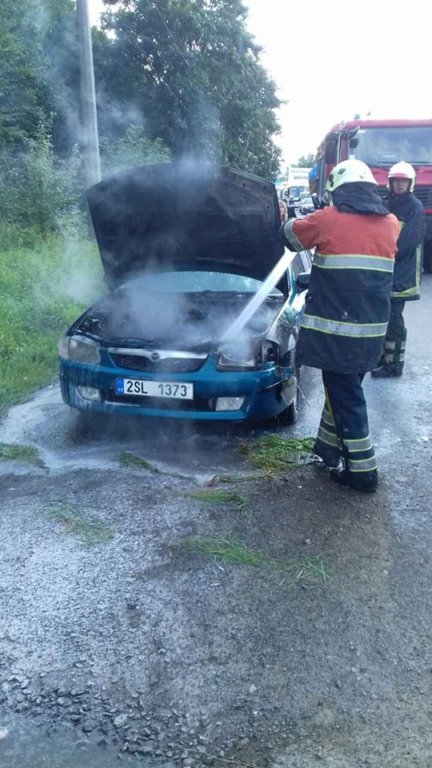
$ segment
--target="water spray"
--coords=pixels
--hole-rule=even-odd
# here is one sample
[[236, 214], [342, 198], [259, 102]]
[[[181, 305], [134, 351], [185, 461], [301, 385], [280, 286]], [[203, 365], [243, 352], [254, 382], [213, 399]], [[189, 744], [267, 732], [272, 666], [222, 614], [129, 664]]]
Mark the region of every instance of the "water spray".
[[238, 336], [256, 312], [262, 305], [268, 297], [273, 288], [275, 287], [292, 262], [296, 254], [293, 252], [286, 251], [269, 274], [259, 289], [244, 308], [236, 320], [234, 321], [223, 335], [221, 341], [228, 341]]

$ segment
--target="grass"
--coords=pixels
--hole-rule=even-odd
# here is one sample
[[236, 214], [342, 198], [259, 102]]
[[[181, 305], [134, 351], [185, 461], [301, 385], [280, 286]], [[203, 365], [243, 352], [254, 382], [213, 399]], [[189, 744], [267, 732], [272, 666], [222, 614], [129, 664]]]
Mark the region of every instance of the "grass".
[[124, 451], [120, 455], [119, 461], [121, 466], [132, 469], [137, 469], [150, 471], [156, 474], [160, 474], [160, 471], [155, 467], [144, 459], [128, 451]]
[[248, 506], [249, 501], [247, 497], [234, 490], [227, 490], [207, 488], [194, 490], [184, 495], [194, 498], [205, 504], [211, 506], [219, 504], [228, 504], [233, 506], [237, 509], [243, 509]]
[[0, 443], [0, 459], [7, 460], [15, 460], [28, 463], [35, 464], [39, 466], [44, 466], [43, 462], [40, 457], [37, 449], [33, 447], [16, 444], [12, 444]]
[[252, 465], [266, 475], [273, 475], [287, 470], [299, 465], [307, 463], [310, 459], [315, 439], [310, 437], [300, 438], [282, 438], [278, 435], [268, 435], [242, 446], [241, 450], [245, 454]]
[[104, 521], [98, 518], [84, 516], [77, 507], [67, 502], [60, 501], [54, 502], [50, 505], [49, 514], [52, 519], [61, 524], [67, 532], [72, 534], [77, 537], [80, 542], [87, 545], [93, 545], [106, 542], [113, 538], [113, 531]]
[[190, 476], [168, 471], [161, 470], [141, 457], [129, 451], [125, 451], [120, 454], [119, 461], [120, 465], [126, 468], [138, 470], [144, 470], [149, 471], [157, 475], [169, 476], [170, 477], [187, 480], [195, 482], [194, 478]]
[[92, 300], [97, 292], [102, 292], [99, 275], [100, 270], [96, 247], [90, 240], [79, 243], [67, 243], [58, 236], [53, 236], [46, 241], [38, 240], [35, 236], [32, 244], [9, 246], [2, 244], [0, 251], [0, 358], [2, 362], [0, 369], [0, 414], [11, 405], [25, 400], [33, 391], [49, 382], [57, 371], [57, 344], [66, 329]]
[[319, 579], [325, 582], [327, 578], [324, 562], [322, 556], [316, 556], [302, 557], [294, 561], [284, 561], [270, 556], [260, 551], [247, 547], [244, 543], [224, 537], [215, 537], [196, 536], [186, 538], [178, 542], [177, 546], [186, 551], [212, 556], [231, 563], [271, 569], [275, 570], [296, 581], [306, 581], [312, 579]]

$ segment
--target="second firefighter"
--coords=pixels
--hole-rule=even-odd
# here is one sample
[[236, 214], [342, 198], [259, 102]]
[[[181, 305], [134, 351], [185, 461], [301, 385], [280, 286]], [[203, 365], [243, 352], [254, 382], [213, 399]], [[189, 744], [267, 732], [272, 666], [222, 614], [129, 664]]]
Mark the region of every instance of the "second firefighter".
[[392, 287], [394, 260], [399, 229], [399, 222], [384, 206], [378, 194], [375, 180], [368, 166], [357, 160], [347, 160], [337, 165], [330, 174], [326, 185], [332, 204], [303, 218], [288, 221], [283, 228], [285, 243], [291, 250], [315, 249], [307, 300], [296, 351], [297, 363], [321, 369], [325, 392], [325, 402], [314, 451], [328, 465], [332, 478], [359, 491], [373, 491], [377, 488], [378, 474], [374, 450], [369, 431], [368, 417], [362, 382], [366, 373], [376, 367], [380, 356], [390, 314], [390, 294]]

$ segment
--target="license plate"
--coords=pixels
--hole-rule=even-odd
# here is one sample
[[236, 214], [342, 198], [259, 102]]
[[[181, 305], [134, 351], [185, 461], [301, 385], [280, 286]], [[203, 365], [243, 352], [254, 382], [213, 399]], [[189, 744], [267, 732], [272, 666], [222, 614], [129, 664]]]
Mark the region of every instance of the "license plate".
[[193, 384], [189, 383], [164, 382], [154, 381], [148, 381], [140, 379], [135, 379], [117, 378], [115, 381], [115, 391], [116, 395], [131, 396], [169, 398], [188, 400], [193, 400]]

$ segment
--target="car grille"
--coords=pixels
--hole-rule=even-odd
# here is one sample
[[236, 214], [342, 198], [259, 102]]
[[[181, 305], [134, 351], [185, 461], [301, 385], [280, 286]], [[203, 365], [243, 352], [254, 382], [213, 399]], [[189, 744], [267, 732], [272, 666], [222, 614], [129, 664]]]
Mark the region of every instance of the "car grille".
[[212, 397], [208, 398], [197, 397], [192, 400], [179, 400], [172, 398], [164, 398], [142, 397], [132, 395], [128, 396], [121, 396], [117, 395], [111, 390], [106, 390], [101, 393], [104, 400], [109, 403], [113, 403], [125, 405], [137, 405], [146, 408], [162, 410], [194, 411], [201, 412], [210, 412], [215, 410], [215, 398]]
[[196, 371], [200, 369], [205, 361], [205, 358], [169, 357], [156, 360], [152, 360], [147, 357], [134, 355], [116, 354], [111, 353], [111, 357], [115, 365], [120, 368], [155, 373], [163, 372], [174, 373], [184, 373]]

